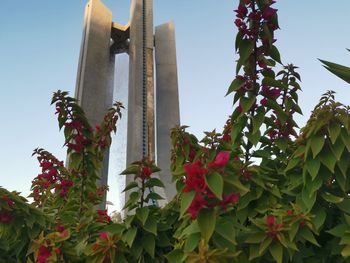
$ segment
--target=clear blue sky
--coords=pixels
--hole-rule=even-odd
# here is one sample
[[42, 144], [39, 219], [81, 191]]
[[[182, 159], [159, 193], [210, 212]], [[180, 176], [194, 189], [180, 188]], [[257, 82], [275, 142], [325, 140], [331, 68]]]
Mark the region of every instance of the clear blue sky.
[[[83, 19], [85, 0], [65, 0], [57, 1], [37, 0], [33, 1], [13, 0], [2, 0], [0, 10], [0, 84], [1, 94], [0, 107], [1, 139], [0, 162], [0, 185], [12, 190], [22, 191], [24, 195], [28, 194], [31, 181], [39, 171], [36, 159], [31, 157], [32, 150], [39, 146], [51, 151], [60, 159], [64, 160], [63, 136], [58, 130], [53, 107], [48, 106], [53, 92], [60, 89], [74, 93]], [[191, 125], [190, 131], [201, 137], [202, 131], [216, 128], [220, 130], [232, 109], [232, 97], [223, 97], [234, 75], [235, 67], [234, 40], [236, 32], [234, 25], [234, 10], [239, 0], [154, 0], [154, 15], [155, 25], [171, 20], [175, 21], [176, 33], [181, 117], [182, 124]], [[300, 124], [304, 123], [313, 107], [322, 93], [329, 89], [337, 90], [339, 101], [350, 105], [350, 87], [323, 69], [317, 58], [321, 58], [344, 64], [350, 65], [350, 53], [344, 49], [350, 47], [349, 19], [350, 11], [350, 0], [326, 1], [303, 1], [281, 0], [275, 5], [279, 10], [279, 18], [281, 30], [277, 33], [278, 45], [284, 63], [293, 63], [300, 67], [303, 91], [300, 95], [300, 103], [305, 115], [298, 119]], [[114, 21], [124, 23], [128, 21], [130, 1], [124, 0], [104, 0], [103, 2], [114, 12]]]

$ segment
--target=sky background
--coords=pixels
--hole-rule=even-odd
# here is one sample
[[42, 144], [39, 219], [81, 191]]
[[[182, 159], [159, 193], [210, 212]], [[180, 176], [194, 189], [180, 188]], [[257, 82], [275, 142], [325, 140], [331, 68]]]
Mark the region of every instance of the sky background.
[[[31, 181], [40, 171], [36, 159], [30, 156], [35, 147], [42, 147], [53, 153], [61, 160], [65, 160], [64, 137], [58, 130], [54, 107], [49, 105], [53, 92], [59, 89], [74, 93], [82, 30], [85, 0], [65, 0], [57, 1], [37, 0], [33, 1], [17, 0], [0, 0], [0, 136], [1, 140], [0, 157], [0, 185], [8, 189], [22, 192], [24, 196], [28, 196]], [[180, 103], [181, 123], [190, 126], [189, 130], [201, 138], [204, 131], [216, 129], [220, 131], [225, 121], [232, 110], [232, 96], [224, 97], [230, 83], [234, 77], [236, 56], [234, 52], [234, 42], [236, 31], [234, 24], [235, 15], [233, 11], [239, 0], [154, 0], [154, 26], [171, 20], [175, 21]], [[333, 61], [341, 64], [350, 65], [350, 53], [344, 49], [350, 47], [349, 21], [350, 5], [349, 0], [325, 1], [278, 0], [275, 6], [278, 10], [280, 29], [276, 34], [278, 40], [276, 44], [280, 51], [283, 64], [292, 63], [300, 67], [299, 72], [302, 78], [300, 100], [304, 115], [297, 118], [298, 123], [302, 126], [322, 93], [329, 89], [336, 90], [338, 101], [350, 105], [350, 86], [326, 71], [321, 65], [317, 58]], [[130, 0], [104, 0], [103, 2], [113, 11], [113, 21], [124, 24], [128, 21]]]

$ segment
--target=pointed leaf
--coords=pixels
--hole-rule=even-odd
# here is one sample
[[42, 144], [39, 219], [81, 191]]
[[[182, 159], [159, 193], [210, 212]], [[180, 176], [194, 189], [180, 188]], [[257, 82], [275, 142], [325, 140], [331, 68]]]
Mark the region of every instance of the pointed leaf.
[[200, 228], [201, 234], [203, 239], [207, 242], [209, 241], [214, 231], [216, 222], [216, 215], [214, 210], [212, 209], [208, 209], [204, 208], [199, 211], [199, 214], [197, 219], [199, 228]]
[[206, 174], [205, 179], [206, 177], [206, 182], [209, 188], [215, 195], [218, 199], [222, 200], [223, 186], [224, 186], [222, 177], [219, 173], [215, 172], [211, 172], [211, 173]]
[[336, 141], [341, 131], [341, 127], [339, 123], [335, 123], [333, 122], [328, 128], [329, 132], [329, 136], [331, 140], [331, 141], [333, 145]]
[[276, 261], [278, 263], [282, 263], [283, 255], [283, 248], [281, 244], [277, 242], [275, 242], [270, 246], [269, 250], [272, 256]]
[[234, 91], [236, 91], [240, 89], [244, 84], [245, 83], [244, 80], [237, 78], [235, 78], [232, 82], [225, 96], [226, 96], [233, 92]]
[[180, 217], [182, 217], [187, 210], [191, 204], [196, 194], [195, 190], [190, 192], [186, 192], [181, 194], [180, 214]]
[[322, 149], [324, 144], [325, 140], [322, 136], [318, 135], [313, 135], [310, 140], [312, 153], [313, 153], [313, 158], [315, 158]]
[[304, 227], [305, 228], [301, 228], [300, 233], [299, 231], [300, 234], [304, 239], [317, 246], [320, 247], [320, 246], [316, 240], [313, 234], [308, 228]]
[[327, 192], [325, 192], [321, 194], [322, 198], [328, 202], [336, 204], [341, 203], [344, 199], [343, 197], [339, 197], [334, 195]]
[[306, 165], [305, 163], [306, 167], [307, 171], [308, 171], [312, 178], [314, 180], [316, 177], [320, 168], [321, 164], [318, 158], [316, 159], [311, 159], [307, 160]]

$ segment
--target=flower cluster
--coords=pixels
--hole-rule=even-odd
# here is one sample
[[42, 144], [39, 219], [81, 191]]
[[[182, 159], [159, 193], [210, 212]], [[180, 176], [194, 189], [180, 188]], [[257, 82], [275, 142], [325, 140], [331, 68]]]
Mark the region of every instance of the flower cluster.
[[275, 216], [271, 215], [268, 215], [266, 218], [266, 229], [265, 231], [266, 235], [267, 235], [272, 238], [276, 238], [277, 234], [284, 230], [284, 225], [282, 224], [277, 223], [276, 220]]
[[212, 208], [217, 206], [221, 206], [225, 209], [230, 204], [234, 204], [238, 202], [239, 198], [239, 194], [236, 193], [224, 194], [221, 201], [215, 195], [210, 189], [206, 181], [205, 176], [206, 174], [215, 170], [222, 170], [226, 166], [229, 161], [230, 157], [230, 152], [222, 151], [217, 154], [214, 160], [208, 163], [207, 168], [199, 161], [192, 163], [188, 163], [184, 165], [184, 168], [186, 175], [184, 179], [184, 187], [182, 191], [185, 192], [195, 191], [195, 196], [190, 205], [187, 211], [193, 219], [197, 218], [200, 209], [205, 208]]
[[55, 193], [62, 198], [67, 197], [68, 191], [73, 185], [73, 181], [67, 178], [67, 174], [62, 161], [59, 161], [49, 153], [41, 149], [36, 149], [33, 154], [37, 154], [38, 156], [37, 158], [40, 164], [42, 170], [40, 174], [32, 181], [32, 191], [33, 191], [31, 195], [36, 203], [39, 204], [42, 202], [42, 198], [46, 191], [54, 190]]
[[64, 126], [69, 129], [73, 129], [71, 141], [67, 143], [67, 147], [71, 150], [72, 150], [78, 153], [81, 153], [85, 146], [91, 144], [91, 140], [87, 138], [84, 134], [84, 128], [81, 122], [77, 120], [72, 120], [69, 122], [65, 122]]
[[111, 219], [109, 215], [107, 214], [107, 210], [97, 210], [98, 219], [97, 217], [96, 222], [103, 223], [107, 223], [111, 221]]

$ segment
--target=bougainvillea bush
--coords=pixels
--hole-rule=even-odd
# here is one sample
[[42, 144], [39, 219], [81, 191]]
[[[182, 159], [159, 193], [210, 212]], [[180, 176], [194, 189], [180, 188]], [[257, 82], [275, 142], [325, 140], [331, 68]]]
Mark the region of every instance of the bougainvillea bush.
[[[178, 194], [163, 208], [156, 205], [161, 196], [149, 189], [163, 187], [163, 183], [152, 174], [160, 170], [148, 157], [130, 164], [121, 176], [133, 176], [134, 181], [125, 187], [130, 196], [125, 205], [126, 217], [120, 222], [113, 222], [106, 210], [97, 208], [105, 198], [107, 186], [99, 186], [98, 181], [104, 155], [111, 142], [111, 132], [116, 131], [117, 120], [121, 117], [122, 104], [115, 103], [99, 126], [91, 127], [78, 103], [65, 92], [58, 91], [54, 94], [52, 102], [56, 107], [59, 126], [64, 132], [68, 158], [66, 165], [41, 148], [34, 151], [42, 171], [32, 182], [32, 204], [18, 194], [0, 187], [0, 262], [97, 262], [168, 262], [172, 263], [247, 262], [316, 262], [350, 262], [350, 175], [350, 108], [336, 102], [332, 91], [325, 92], [305, 126], [300, 130], [292, 117], [301, 113], [298, 103], [300, 77], [294, 64], [283, 65], [273, 33], [279, 28], [276, 9], [272, 0], [240, 0], [234, 22], [238, 29], [235, 47], [239, 56], [235, 77], [226, 95], [233, 96], [234, 109], [221, 132], [207, 132], [202, 140], [187, 132], [185, 126], [175, 127], [171, 134], [172, 145], [171, 170]], [[332, 72], [348, 81], [350, 73], [346, 67], [323, 61]]]

